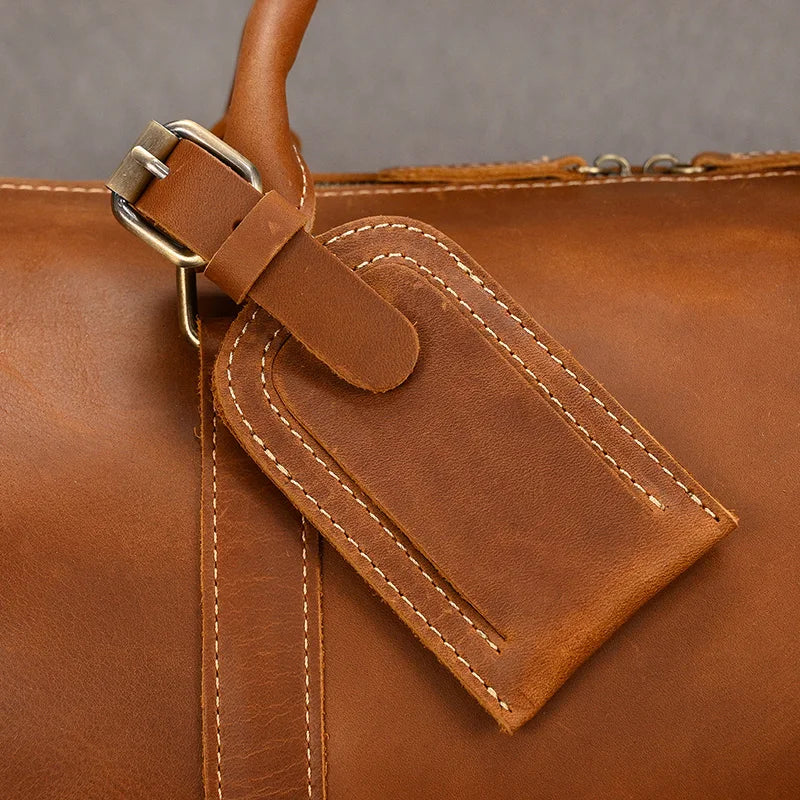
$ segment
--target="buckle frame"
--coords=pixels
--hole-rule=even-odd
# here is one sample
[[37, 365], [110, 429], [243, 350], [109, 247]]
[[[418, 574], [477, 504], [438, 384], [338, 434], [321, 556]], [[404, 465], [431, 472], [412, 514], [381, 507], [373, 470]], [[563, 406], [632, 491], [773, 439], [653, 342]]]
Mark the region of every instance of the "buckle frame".
[[111, 206], [115, 217], [125, 228], [139, 237], [176, 266], [180, 328], [196, 347], [200, 345], [196, 320], [197, 309], [196, 272], [200, 271], [208, 264], [205, 259], [149, 222], [137, 210], [134, 205], [152, 179], [164, 179], [169, 173], [169, 167], [163, 162], [181, 139], [187, 139], [217, 158], [262, 193], [263, 187], [261, 177], [255, 165], [228, 144], [199, 124], [190, 120], [179, 120], [162, 125], [154, 120], [150, 122], [106, 184], [111, 191]]

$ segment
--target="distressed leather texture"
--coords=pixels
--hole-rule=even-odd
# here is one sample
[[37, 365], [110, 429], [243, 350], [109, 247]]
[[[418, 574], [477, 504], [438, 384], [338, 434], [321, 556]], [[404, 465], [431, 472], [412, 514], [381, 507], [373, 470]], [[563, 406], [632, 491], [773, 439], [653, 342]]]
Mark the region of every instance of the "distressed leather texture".
[[320, 236], [320, 241], [413, 322], [421, 341], [421, 362], [405, 384], [384, 397], [350, 387], [336, 377], [255, 304], [247, 304], [225, 338], [215, 371], [215, 393], [220, 413], [249, 455], [505, 730], [513, 731], [532, 717], [572, 671], [634, 611], [734, 527], [735, 521], [690, 478], [639, 425], [460, 248], [436, 230], [410, 219], [377, 217], [352, 223]]
[[[2, 366], [0, 638], [0, 795], [9, 798], [437, 798], [653, 798], [740, 800], [796, 798], [800, 773], [800, 632], [796, 498], [800, 428], [797, 423], [800, 181], [795, 154], [699, 155], [711, 175], [570, 179], [571, 162], [528, 171], [541, 182], [482, 168], [382, 179], [348, 178], [313, 192], [286, 115], [284, 83], [313, 6], [310, 0], [258, 2], [246, 29], [229, 111], [216, 129], [258, 165], [267, 185], [303, 212], [331, 250], [417, 323], [423, 349], [407, 381], [387, 394], [357, 395], [251, 303], [242, 313], [202, 280], [202, 361], [175, 328], [173, 271], [112, 221], [102, 186], [0, 183]], [[248, 435], [280, 422], [281, 446], [327, 492], [342, 491], [329, 473], [313, 476], [308, 445], [357, 481], [357, 495], [425, 570], [428, 578], [393, 544], [389, 551], [441, 607], [435, 630], [482, 643], [493, 679], [528, 704], [520, 717], [487, 714], [464, 687], [477, 691], [474, 675], [411, 614], [354, 570], [354, 558], [328, 519], [290, 484], [289, 500], [264, 476], [224, 396], [225, 381], [242, 387], [240, 407], [264, 416]], [[167, 207], [202, 238], [218, 234], [212, 256], [259, 199], [183, 142], [173, 153], [171, 180], [214, 175], [211, 201]], [[575, 500], [568, 515], [546, 518], [561, 535], [553, 548], [537, 518], [526, 541], [494, 536], [465, 556], [463, 519], [478, 511], [484, 527], [552, 504], [535, 502], [561, 489]], [[465, 463], [474, 477], [489, 437], [523, 450], [507, 501], [490, 494], [471, 507], [458, 499], [473, 483], [452, 477]], [[443, 503], [428, 503], [422, 473], [386, 469], [402, 456], [450, 478]], [[408, 227], [370, 237], [383, 223], [417, 227], [438, 241], [434, 276], [419, 272], [429, 250], [409, 251]], [[485, 430], [475, 439], [442, 422], [486, 396]], [[372, 409], [419, 390], [417, 412], [388, 423]], [[580, 407], [612, 443], [600, 455], [561, 396]], [[732, 507], [740, 528], [688, 566], [732, 521], [700, 486]], [[444, 378], [467, 362], [477, 375], [458, 396]], [[526, 373], [514, 357], [541, 360], [558, 390]], [[641, 419], [691, 472], [688, 477], [633, 419]], [[423, 447], [447, 435], [459, 441], [442, 459]], [[498, 349], [523, 323], [547, 349], [525, 340]], [[549, 590], [542, 614], [530, 592], [533, 577]], [[564, 464], [555, 481], [536, 480], [544, 464]], [[492, 585], [513, 566], [524, 581]], [[481, 284], [517, 318], [500, 316]], [[149, 217], [172, 230], [156, 201]], [[443, 275], [472, 312], [440, 287]], [[592, 541], [586, 525], [595, 518], [604, 537]], [[536, 440], [526, 409], [534, 408], [541, 436]], [[237, 337], [245, 359], [230, 360]]]
[[[800, 178], [784, 175], [666, 178], [567, 186], [549, 183], [515, 188], [322, 187], [318, 192], [320, 231], [375, 213], [421, 217], [459, 243], [664, 443], [709, 491], [725, 500], [740, 518], [739, 528], [646, 605], [579, 669], [532, 721], [508, 738], [328, 544], [321, 547], [321, 610], [324, 650], [327, 797], [360, 799], [417, 797], [670, 798], [794, 799], [800, 772], [800, 645], [796, 494], [800, 439], [796, 416], [798, 322]], [[201, 690], [202, 613], [200, 570], [197, 356], [175, 327], [173, 275], [156, 254], [121, 230], [110, 216], [103, 188], [7, 182], [0, 191], [3, 256], [3, 557], [0, 562], [2, 764], [0, 778], [8, 798], [203, 798]], [[292, 786], [282, 796], [305, 797], [303, 699], [296, 693]], [[296, 529], [270, 551], [296, 554], [283, 614], [297, 614], [301, 564]], [[235, 313], [204, 286], [203, 317]], [[295, 616], [291, 652], [300, 681], [303, 669], [301, 629]], [[252, 695], [253, 711], [268, 700], [264, 692]], [[254, 464], [245, 458], [238, 468], [252, 477]], [[226, 675], [221, 673], [221, 709], [226, 704]]]

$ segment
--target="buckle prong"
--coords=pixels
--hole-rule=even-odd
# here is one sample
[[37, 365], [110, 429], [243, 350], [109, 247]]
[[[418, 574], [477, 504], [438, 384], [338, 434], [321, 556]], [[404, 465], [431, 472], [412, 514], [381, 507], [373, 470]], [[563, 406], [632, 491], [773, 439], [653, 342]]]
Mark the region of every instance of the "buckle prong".
[[140, 145], [135, 145], [130, 152], [131, 157], [157, 179], [163, 179], [167, 177], [170, 171], [166, 164], [151, 152]]

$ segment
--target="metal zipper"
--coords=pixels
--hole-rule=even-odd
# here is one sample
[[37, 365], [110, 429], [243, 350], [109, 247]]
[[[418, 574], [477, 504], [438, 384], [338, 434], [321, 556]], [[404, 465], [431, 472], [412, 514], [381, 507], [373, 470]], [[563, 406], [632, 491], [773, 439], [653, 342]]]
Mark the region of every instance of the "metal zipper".
[[[710, 168], [703, 165], [682, 162], [672, 153], [659, 153], [653, 155], [644, 162], [641, 169], [642, 174], [681, 174], [685, 175], [698, 174], [706, 171]], [[575, 168], [577, 173], [593, 176], [618, 176], [627, 177], [634, 174], [634, 168], [629, 160], [617, 154], [607, 153], [596, 157], [592, 165], [582, 165]]]

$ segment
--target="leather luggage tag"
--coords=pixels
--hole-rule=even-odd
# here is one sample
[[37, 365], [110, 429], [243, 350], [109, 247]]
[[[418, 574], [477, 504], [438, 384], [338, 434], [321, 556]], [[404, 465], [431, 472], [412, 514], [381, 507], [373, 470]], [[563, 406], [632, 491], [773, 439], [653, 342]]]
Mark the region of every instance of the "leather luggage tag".
[[566, 680], [632, 613], [735, 527], [735, 519], [700, 487], [637, 422], [497, 285], [463, 250], [434, 229], [404, 218], [372, 218], [330, 231], [319, 239], [414, 323], [420, 340], [420, 358], [411, 376], [399, 387], [383, 394], [364, 391], [340, 380], [252, 302], [246, 305], [225, 339], [213, 374], [218, 411], [248, 454], [507, 732], [524, 724]]

